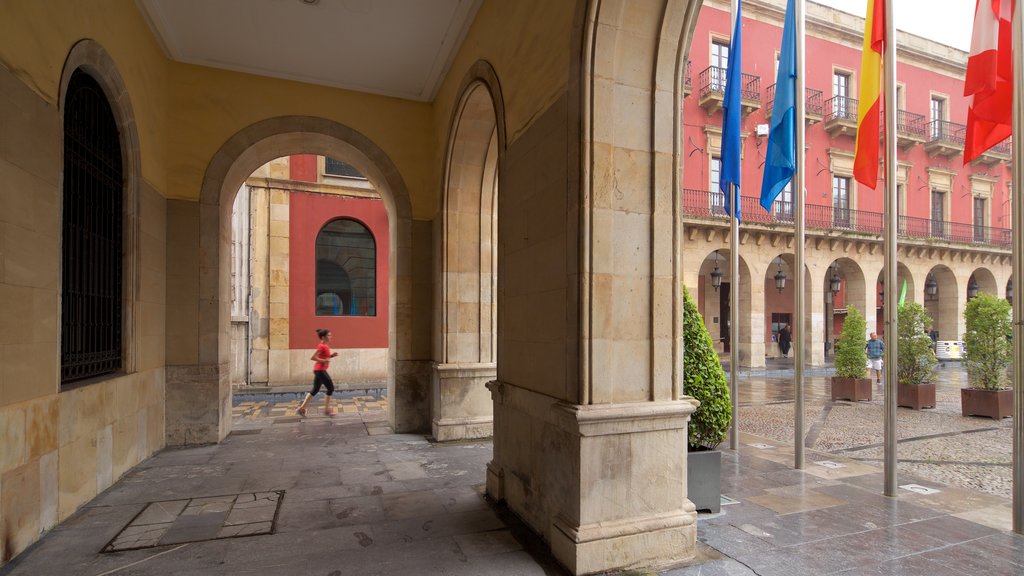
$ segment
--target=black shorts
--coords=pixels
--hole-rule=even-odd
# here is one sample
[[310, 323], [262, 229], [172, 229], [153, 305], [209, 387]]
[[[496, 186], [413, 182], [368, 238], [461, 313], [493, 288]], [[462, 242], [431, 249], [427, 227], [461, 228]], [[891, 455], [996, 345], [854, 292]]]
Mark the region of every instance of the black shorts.
[[311, 392], [311, 396], [316, 396], [322, 385], [325, 389], [326, 396], [332, 396], [334, 391], [334, 385], [332, 380], [327, 371], [323, 370], [314, 370], [314, 381], [313, 388]]

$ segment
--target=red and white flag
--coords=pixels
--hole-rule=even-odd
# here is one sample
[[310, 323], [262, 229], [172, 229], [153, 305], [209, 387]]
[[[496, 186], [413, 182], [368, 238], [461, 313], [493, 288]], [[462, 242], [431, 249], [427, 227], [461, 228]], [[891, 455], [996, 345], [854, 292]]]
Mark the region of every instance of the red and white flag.
[[1012, 128], [1013, 72], [1012, 43], [1012, 18], [1015, 0], [977, 0], [970, 55], [968, 59], [964, 89], [964, 94], [970, 98], [969, 103], [964, 154], [965, 164], [1011, 135]]

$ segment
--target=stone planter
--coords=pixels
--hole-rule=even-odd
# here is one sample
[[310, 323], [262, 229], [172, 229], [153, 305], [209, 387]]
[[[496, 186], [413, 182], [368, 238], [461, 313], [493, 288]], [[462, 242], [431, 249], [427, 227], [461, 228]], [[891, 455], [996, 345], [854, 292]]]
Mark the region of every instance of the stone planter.
[[687, 451], [687, 497], [695, 506], [698, 511], [704, 510], [716, 513], [720, 512], [721, 498], [721, 452], [716, 450]]
[[915, 410], [919, 410], [923, 408], [934, 408], [936, 404], [936, 384], [928, 382], [914, 385], [912, 384], [899, 384], [897, 388], [897, 405], [901, 407], [907, 407]]
[[999, 420], [1013, 415], [1013, 391], [1009, 389], [1003, 390], [989, 390], [966, 388], [961, 388], [961, 394], [962, 416], [983, 416]]
[[831, 379], [831, 400], [837, 400], [842, 399], [854, 401], [870, 401], [872, 398], [872, 380], [867, 378], [849, 378], [834, 376]]

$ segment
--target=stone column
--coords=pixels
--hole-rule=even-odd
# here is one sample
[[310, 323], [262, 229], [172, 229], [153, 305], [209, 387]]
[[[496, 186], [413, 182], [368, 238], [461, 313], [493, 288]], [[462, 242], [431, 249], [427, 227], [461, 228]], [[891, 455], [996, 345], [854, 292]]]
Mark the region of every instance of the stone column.
[[686, 497], [686, 425], [695, 403], [682, 395], [682, 297], [679, 151], [682, 89], [677, 81], [681, 53], [690, 40], [678, 35], [691, 29], [700, 3], [663, 0], [637, 0], [628, 4], [596, 3], [581, 7], [579, 37], [570, 45], [586, 47], [584, 57], [572, 58], [568, 93], [560, 95], [509, 143], [500, 185], [498, 382], [491, 385], [495, 412], [494, 460], [488, 466], [487, 493], [505, 503], [550, 543], [556, 559], [575, 575], [677, 562], [694, 556], [696, 528], [694, 506]]
[[[824, 290], [824, 271], [814, 266], [810, 266], [809, 272], [805, 272], [805, 289], [804, 294], [806, 310], [808, 316], [804, 321], [803, 328], [806, 332], [804, 358], [806, 363], [811, 366], [823, 366], [825, 362], [824, 350], [826, 317], [825, 313]], [[812, 250], [806, 250], [809, 254]]]

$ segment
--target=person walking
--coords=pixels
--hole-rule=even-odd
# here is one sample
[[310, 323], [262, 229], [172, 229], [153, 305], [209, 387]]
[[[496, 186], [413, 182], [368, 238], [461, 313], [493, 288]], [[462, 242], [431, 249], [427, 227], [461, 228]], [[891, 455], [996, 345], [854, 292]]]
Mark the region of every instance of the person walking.
[[792, 336], [792, 332], [789, 324], [785, 324], [780, 330], [778, 336], [778, 342], [783, 358], [788, 358], [788, 353], [791, 346]]
[[325, 389], [325, 402], [324, 415], [333, 416], [337, 413], [331, 406], [331, 400], [334, 390], [334, 384], [328, 372], [330, 359], [337, 356], [336, 352], [332, 353], [329, 346], [331, 338], [331, 332], [326, 329], [316, 329], [320, 342], [310, 360], [315, 362], [313, 369], [314, 375], [313, 391], [307, 393], [303, 401], [296, 411], [299, 416], [306, 416], [306, 406], [318, 393], [322, 385]]
[[865, 349], [867, 353], [869, 370], [874, 370], [876, 374], [876, 383], [881, 383], [882, 360], [884, 353], [884, 342], [879, 340], [876, 333], [872, 332], [869, 339], [865, 345]]

